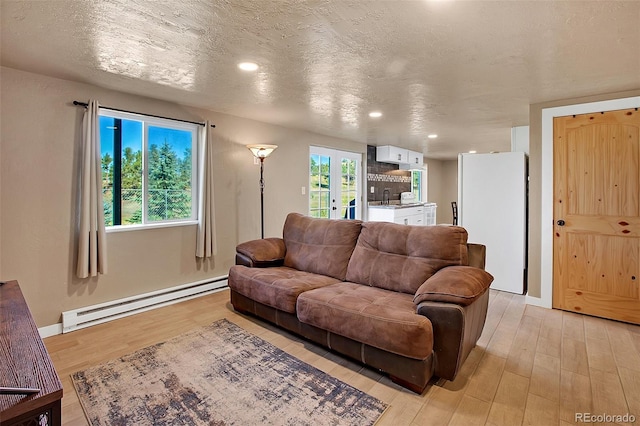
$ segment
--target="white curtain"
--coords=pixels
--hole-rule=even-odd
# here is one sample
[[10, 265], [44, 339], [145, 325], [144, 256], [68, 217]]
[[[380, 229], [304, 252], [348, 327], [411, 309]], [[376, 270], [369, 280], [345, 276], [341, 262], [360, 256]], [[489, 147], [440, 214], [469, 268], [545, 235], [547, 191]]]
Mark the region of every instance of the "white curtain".
[[201, 258], [210, 258], [217, 253], [217, 247], [215, 229], [214, 192], [213, 169], [213, 164], [214, 158], [211, 139], [211, 130], [210, 122], [206, 121], [204, 126], [200, 132], [199, 143], [200, 147], [199, 166], [199, 207], [196, 249], [196, 257]]
[[77, 277], [82, 278], [107, 273], [106, 236], [104, 218], [102, 190], [101, 161], [99, 125], [98, 112], [99, 106], [97, 101], [90, 100], [84, 114], [82, 140], [83, 145], [81, 171], [79, 213], [78, 251], [77, 262]]

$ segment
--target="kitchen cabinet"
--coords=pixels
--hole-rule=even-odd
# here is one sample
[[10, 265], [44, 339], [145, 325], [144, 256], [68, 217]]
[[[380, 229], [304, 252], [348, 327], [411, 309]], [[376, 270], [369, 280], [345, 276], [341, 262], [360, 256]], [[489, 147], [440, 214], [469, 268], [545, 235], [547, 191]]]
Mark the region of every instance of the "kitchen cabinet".
[[424, 157], [422, 152], [413, 151], [390, 145], [376, 147], [376, 161], [388, 163], [399, 164], [401, 169], [405, 170], [420, 169], [424, 163]]
[[400, 169], [405, 170], [410, 170], [421, 169], [424, 163], [424, 155], [420, 152], [412, 151], [408, 150], [408, 157], [407, 164], [400, 164]]
[[420, 204], [416, 206], [395, 206], [391, 205], [374, 206], [370, 206], [368, 220], [371, 221], [375, 221], [390, 222], [399, 224], [419, 226], [424, 225], [424, 206]]
[[425, 203], [424, 206], [424, 220], [423, 225], [428, 226], [436, 225], [436, 214], [437, 204], [435, 203]]
[[398, 147], [389, 145], [383, 146], [378, 146], [376, 150], [376, 161], [381, 162], [399, 164], [406, 164], [409, 162], [408, 151], [409, 150]]

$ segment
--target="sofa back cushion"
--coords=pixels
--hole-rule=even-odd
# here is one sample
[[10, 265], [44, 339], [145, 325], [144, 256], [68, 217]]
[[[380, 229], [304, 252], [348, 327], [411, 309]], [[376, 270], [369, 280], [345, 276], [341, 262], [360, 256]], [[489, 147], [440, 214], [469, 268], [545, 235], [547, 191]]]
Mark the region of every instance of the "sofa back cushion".
[[362, 229], [355, 249], [349, 262], [346, 279], [352, 282], [412, 294], [430, 277], [444, 267], [455, 265], [468, 265], [467, 234], [465, 228], [454, 226], [411, 226], [382, 222], [367, 222], [362, 224]]
[[360, 233], [362, 222], [357, 220], [334, 220], [313, 218], [296, 213], [292, 213], [287, 216], [283, 230], [283, 234], [286, 250], [284, 265], [298, 270], [325, 275], [341, 280], [345, 280], [348, 263], [354, 249]]

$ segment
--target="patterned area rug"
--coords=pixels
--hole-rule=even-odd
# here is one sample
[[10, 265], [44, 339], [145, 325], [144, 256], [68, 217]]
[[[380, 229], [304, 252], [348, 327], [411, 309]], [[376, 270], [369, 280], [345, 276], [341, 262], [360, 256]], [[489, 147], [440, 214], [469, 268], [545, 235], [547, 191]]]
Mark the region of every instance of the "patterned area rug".
[[226, 320], [222, 320], [115, 360], [73, 374], [72, 378], [84, 410], [91, 425], [257, 425], [261, 424], [284, 425], [373, 425], [387, 407], [385, 403], [303, 362]]

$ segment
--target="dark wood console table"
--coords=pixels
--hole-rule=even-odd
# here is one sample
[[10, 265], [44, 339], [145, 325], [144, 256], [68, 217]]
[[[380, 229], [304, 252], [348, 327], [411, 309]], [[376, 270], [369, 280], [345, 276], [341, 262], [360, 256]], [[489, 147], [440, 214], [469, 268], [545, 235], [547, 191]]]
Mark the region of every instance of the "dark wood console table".
[[0, 394], [0, 422], [1, 426], [24, 425], [61, 425], [61, 400], [63, 393], [63, 388], [20, 289], [17, 281], [9, 281], [0, 285], [0, 387], [34, 388], [40, 391], [36, 393], [26, 394]]

